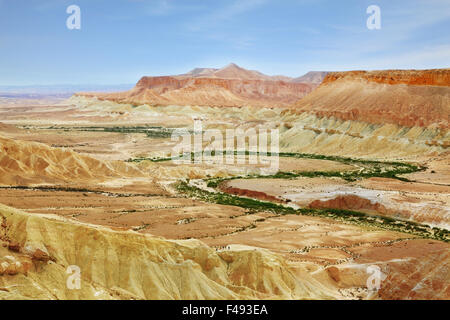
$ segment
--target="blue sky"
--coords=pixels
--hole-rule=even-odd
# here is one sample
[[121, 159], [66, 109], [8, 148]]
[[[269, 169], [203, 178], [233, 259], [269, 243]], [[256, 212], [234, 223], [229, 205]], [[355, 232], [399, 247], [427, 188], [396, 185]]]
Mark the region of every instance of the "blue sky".
[[[311, 70], [334, 70], [413, 68], [441, 68], [450, 66], [450, 0], [339, 0], [82, 0], [0, 0], [0, 85], [97, 84], [111, 84], [134, 83], [143, 75], [162, 75], [183, 73], [195, 67], [221, 67], [232, 62], [249, 69], [255, 69], [271, 75], [280, 74], [297, 77]], [[66, 7], [76, 3], [81, 9], [81, 30], [69, 30], [66, 26]], [[378, 5], [381, 9], [381, 30], [369, 30], [366, 26], [367, 15], [366, 10], [369, 5]]]

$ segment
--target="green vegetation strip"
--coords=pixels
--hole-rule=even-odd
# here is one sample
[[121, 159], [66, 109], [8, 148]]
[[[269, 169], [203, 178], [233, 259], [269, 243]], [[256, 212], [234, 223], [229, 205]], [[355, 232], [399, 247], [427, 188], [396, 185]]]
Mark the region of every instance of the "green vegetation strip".
[[[283, 215], [288, 214], [319, 216], [370, 227], [377, 227], [383, 229], [411, 234], [421, 237], [449, 242], [450, 237], [449, 231], [442, 229], [424, 226], [414, 222], [394, 219], [389, 217], [370, 215], [355, 211], [336, 209], [316, 209], [304, 208], [296, 209], [278, 204], [246, 198], [219, 192], [212, 193], [190, 185], [185, 182], [180, 182], [177, 187], [178, 191], [188, 196], [223, 205], [231, 205], [246, 208], [251, 212], [264, 211]], [[406, 163], [396, 162], [385, 162], [370, 160], [312, 154], [296, 153], [279, 153], [267, 155], [289, 158], [325, 160], [337, 162], [349, 165], [355, 165], [360, 167], [356, 170], [346, 171], [307, 171], [281, 172], [271, 175], [252, 175], [221, 178], [214, 178], [206, 179], [207, 187], [216, 189], [223, 182], [236, 179], [294, 179], [298, 177], [338, 177], [348, 181], [373, 177], [389, 178], [404, 181], [410, 181], [398, 175], [413, 173], [425, 170], [426, 168]], [[172, 158], [155, 158], [149, 159], [142, 158], [130, 160], [136, 162], [147, 160], [157, 162], [170, 161]], [[259, 155], [258, 153], [240, 152], [234, 151], [234, 155]], [[191, 161], [195, 159], [195, 154], [191, 152]]]
[[161, 195], [159, 194], [155, 194], [143, 193], [145, 194], [137, 193], [121, 193], [109, 192], [98, 189], [93, 189], [70, 187], [48, 186], [0, 186], [0, 191], [1, 189], [10, 190], [37, 190], [47, 192], [65, 192], [84, 193], [88, 194], [88, 193], [101, 195], [113, 197], [134, 197], [138, 196], [145, 197], [156, 197]]
[[[361, 212], [337, 209], [316, 209], [304, 208], [296, 209], [278, 204], [246, 198], [219, 192], [213, 193], [190, 185], [185, 182], [180, 182], [177, 186], [178, 191], [190, 197], [219, 204], [236, 206], [248, 209], [250, 213], [264, 211], [282, 215], [291, 214], [326, 217], [345, 222], [411, 234], [420, 237], [450, 242], [450, 232], [446, 230], [424, 226], [414, 222], [394, 219], [389, 217], [369, 215]], [[373, 177], [378, 177], [396, 179], [403, 181], [410, 181], [398, 175], [402, 175], [425, 170], [425, 167], [419, 167], [411, 164], [398, 162], [385, 162], [344, 157], [301, 153], [269, 153], [262, 156], [275, 156], [289, 158], [327, 160], [361, 167], [357, 170], [349, 171], [311, 171], [279, 172], [273, 175], [253, 175], [223, 178], [214, 178], [206, 180], [208, 188], [216, 188], [224, 181], [236, 179], [256, 179], [261, 178], [272, 179], [293, 179], [299, 177], [339, 177], [348, 181]], [[161, 127], [137, 126], [135, 127], [76, 127], [70, 128], [52, 127], [48, 129], [106, 132], [133, 133], [144, 133], [150, 138], [170, 138], [174, 129]], [[164, 162], [175, 160], [171, 157], [155, 158], [143, 158], [129, 159], [128, 162], [139, 162], [143, 161]], [[234, 155], [261, 155], [256, 152], [244, 152], [234, 151]], [[63, 191], [84, 191], [92, 192], [92, 190], [74, 189], [67, 189]], [[196, 155], [191, 152], [190, 157], [193, 163]], [[53, 187], [46, 189], [53, 191]], [[211, 155], [215, 156], [214, 150]], [[184, 157], [180, 154], [179, 159]]]
[[156, 126], [130, 126], [120, 127], [116, 126], [112, 127], [88, 126], [82, 127], [66, 127], [52, 126], [46, 129], [69, 131], [73, 131], [98, 132], [108, 132], [129, 134], [130, 133], [139, 133], [146, 134], [150, 138], [171, 138], [172, 134], [175, 129], [167, 128]]
[[425, 170], [427, 167], [419, 167], [411, 164], [398, 162], [385, 162], [370, 160], [345, 158], [345, 157], [319, 155], [315, 154], [289, 153], [271, 154], [271, 156], [275, 156], [292, 158], [326, 160], [337, 162], [349, 165], [358, 165], [360, 169], [348, 171], [307, 171], [281, 172], [271, 175], [252, 175], [222, 178], [214, 178], [207, 180], [208, 187], [215, 188], [223, 181], [238, 179], [258, 179], [262, 178], [269, 179], [294, 179], [298, 177], [306, 177], [310, 178], [317, 177], [338, 177], [348, 181], [355, 181], [359, 179], [363, 179], [373, 177], [378, 177], [394, 179], [409, 182], [408, 178], [400, 177], [399, 175], [407, 174]]
[[317, 209], [303, 208], [297, 209], [269, 202], [246, 198], [219, 192], [215, 193], [204, 190], [188, 184], [187, 182], [182, 181], [177, 184], [177, 190], [183, 194], [190, 198], [195, 198], [200, 200], [223, 205], [228, 205], [240, 207], [248, 209], [248, 214], [259, 212], [269, 212], [280, 215], [302, 215], [323, 217], [367, 227], [376, 227], [382, 229], [410, 234], [423, 238], [431, 239], [450, 242], [450, 232], [443, 229], [429, 227], [410, 221], [399, 220], [383, 216], [377, 216], [355, 211], [335, 209]]
[[[398, 175], [402, 175], [425, 170], [425, 167], [419, 167], [411, 164], [398, 162], [388, 162], [360, 159], [354, 159], [346, 157], [320, 155], [318, 154], [291, 153], [268, 153], [267, 156], [277, 156], [287, 158], [308, 159], [325, 160], [337, 162], [349, 165], [356, 165], [360, 167], [358, 170], [339, 172], [341, 171], [309, 171], [279, 172], [273, 175], [252, 175], [244, 177], [236, 177], [233, 179], [245, 179], [270, 178], [291, 179], [299, 177], [339, 177], [349, 181], [354, 181], [363, 178], [378, 177], [395, 179], [403, 181], [410, 181], [407, 179]], [[183, 154], [175, 158], [168, 157], [158, 158], [143, 158], [129, 159], [128, 162], [140, 162], [145, 161], [160, 162], [164, 162], [183, 158]], [[233, 178], [227, 179], [216, 179], [216, 182], [212, 179], [208, 182], [210, 187], [216, 187], [221, 181], [228, 180]], [[260, 156], [260, 153], [242, 152], [235, 151], [234, 155], [255, 155]], [[192, 153], [190, 155], [193, 164], [196, 154]], [[215, 156], [214, 151], [211, 156]]]

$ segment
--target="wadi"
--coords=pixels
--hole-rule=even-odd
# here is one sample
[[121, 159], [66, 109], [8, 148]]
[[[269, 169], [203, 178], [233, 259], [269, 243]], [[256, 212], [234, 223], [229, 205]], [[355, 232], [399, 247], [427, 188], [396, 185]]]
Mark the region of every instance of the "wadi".
[[[232, 64], [220, 68], [197, 68], [185, 74], [153, 77], [144, 75], [131, 90], [118, 92], [79, 92], [68, 98], [39, 97], [38, 102], [20, 97], [11, 97], [0, 103], [0, 299], [325, 299], [450, 299], [450, 125], [450, 69], [325, 72], [311, 72], [301, 77], [271, 76]], [[80, 269], [79, 288], [69, 288], [67, 280], [74, 265]], [[186, 313], [214, 315], [215, 309], [189, 309]], [[179, 148], [182, 132], [189, 135], [188, 149]], [[227, 129], [242, 133], [227, 136]], [[174, 155], [182, 157], [183, 161], [174, 161]]]

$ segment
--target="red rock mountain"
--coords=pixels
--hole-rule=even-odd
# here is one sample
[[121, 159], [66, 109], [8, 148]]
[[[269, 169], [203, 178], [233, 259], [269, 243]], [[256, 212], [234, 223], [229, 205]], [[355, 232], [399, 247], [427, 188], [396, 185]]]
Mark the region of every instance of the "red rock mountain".
[[320, 85], [328, 73], [329, 72], [314, 71], [312, 71], [300, 77], [291, 80], [292, 82], [299, 83], [311, 83], [315, 84]]
[[267, 107], [283, 107], [291, 105], [312, 91], [318, 85], [314, 83], [297, 83], [291, 82], [292, 78], [281, 76], [267, 76], [257, 71], [247, 70], [234, 64], [231, 64], [221, 69], [203, 68], [197, 68], [185, 74], [173, 76], [145, 77], [141, 78], [134, 88], [130, 91], [106, 94], [107, 93], [78, 93], [77, 95], [92, 97], [96, 97], [101, 100], [109, 100], [121, 103], [159, 105], [190, 105], [236, 107], [248, 106]]
[[431, 70], [396, 70], [374, 71], [333, 72], [328, 74], [322, 83], [314, 92], [297, 102], [293, 107], [297, 113], [310, 112], [322, 117], [333, 117], [344, 120], [355, 120], [379, 124], [395, 124], [408, 127], [435, 127], [445, 129], [449, 129], [450, 111], [450, 69], [433, 69]]
[[[207, 78], [233, 79], [248, 80], [257, 80], [280, 81], [290, 82], [295, 79], [285, 76], [279, 75], [273, 76], [269, 76], [262, 73], [258, 71], [252, 70], [247, 70], [238, 66], [232, 63], [221, 69], [207, 68], [197, 68], [185, 74], [179, 75], [178, 78], [200, 77]], [[304, 82], [307, 83], [307, 81]]]

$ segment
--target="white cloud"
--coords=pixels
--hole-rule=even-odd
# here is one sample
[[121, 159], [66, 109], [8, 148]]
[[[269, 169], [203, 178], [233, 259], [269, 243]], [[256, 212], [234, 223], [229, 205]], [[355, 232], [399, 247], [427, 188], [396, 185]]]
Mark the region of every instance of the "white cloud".
[[[445, 67], [449, 65], [450, 61], [448, 50], [449, 37], [447, 33], [436, 33], [436, 25], [450, 19], [450, 1], [432, 0], [415, 0], [405, 4], [391, 3], [380, 4], [382, 15], [382, 29], [374, 31], [367, 30], [364, 25], [335, 25], [329, 26], [338, 33], [322, 39], [323, 48], [318, 49], [317, 45], [310, 50], [318, 57], [328, 57], [333, 56], [336, 64], [342, 67], [348, 64], [345, 69], [352, 66], [362, 66], [362, 68], [402, 68], [438, 66]], [[431, 33], [426, 39], [425, 32]]]
[[365, 57], [343, 60], [322, 61], [319, 59], [314, 59], [314, 61], [304, 61], [298, 64], [291, 64], [286, 70], [299, 70], [303, 71], [308, 70], [343, 71], [352, 70], [372, 70], [395, 69], [423, 69], [446, 68], [450, 68], [450, 44], [445, 44], [420, 48], [413, 51], [409, 50], [399, 54], [389, 53], [369, 58]]
[[241, 14], [245, 13], [263, 5], [268, 2], [265, 0], [235, 0], [230, 4], [224, 7], [216, 9], [208, 14], [202, 17], [197, 17], [196, 20], [189, 23], [188, 28], [191, 31], [199, 31], [211, 26], [216, 25], [225, 21], [230, 20], [235, 17]]
[[426, 68], [450, 68], [450, 44], [448, 45], [441, 45], [431, 46], [415, 50], [414, 52], [408, 52], [398, 55], [393, 55], [379, 59], [372, 59], [367, 62], [367, 68], [374, 69], [380, 69], [393, 68], [408, 69], [417, 68], [421, 69]]
[[175, 7], [172, 3], [167, 0], [155, 0], [151, 2], [151, 5], [148, 5], [145, 12], [151, 15], [166, 15], [173, 11]]
[[138, 3], [142, 3], [143, 5], [141, 13], [146, 15], [155, 16], [164, 16], [182, 12], [191, 12], [199, 10], [204, 8], [204, 6], [196, 4], [190, 4], [186, 1], [166, 0], [127, 0], [130, 2]]

